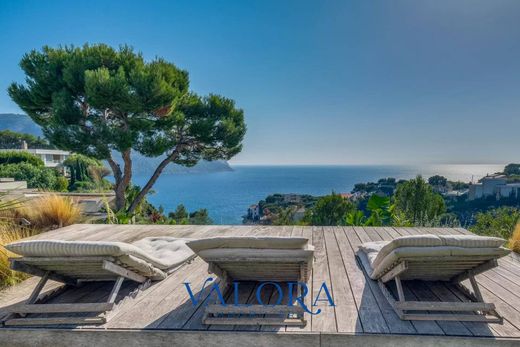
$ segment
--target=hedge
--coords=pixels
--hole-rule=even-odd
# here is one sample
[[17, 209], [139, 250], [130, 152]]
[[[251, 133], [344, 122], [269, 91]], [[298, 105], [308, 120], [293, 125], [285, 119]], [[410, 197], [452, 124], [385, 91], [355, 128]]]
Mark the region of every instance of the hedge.
[[0, 165], [27, 163], [33, 165], [33, 166], [44, 167], [44, 162], [38, 157], [30, 153], [23, 151], [0, 151]]
[[40, 167], [24, 162], [16, 164], [8, 164], [0, 165], [0, 177], [8, 177], [13, 178], [16, 180], [22, 180], [27, 181], [28, 188], [36, 188], [44, 190], [61, 191], [67, 190], [68, 181], [55, 170], [51, 168]]

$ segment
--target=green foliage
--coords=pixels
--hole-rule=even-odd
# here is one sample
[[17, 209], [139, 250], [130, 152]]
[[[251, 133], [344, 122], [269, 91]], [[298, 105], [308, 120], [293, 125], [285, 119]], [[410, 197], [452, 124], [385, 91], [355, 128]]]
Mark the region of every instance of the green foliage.
[[51, 168], [40, 167], [25, 163], [21, 163], [17, 164], [12, 164], [0, 165], [0, 177], [11, 177], [17, 180], [26, 180], [29, 188], [37, 188], [42, 190], [57, 191], [63, 191], [63, 187], [64, 181], [58, 177], [62, 177], [57, 171]]
[[[51, 143], [59, 148], [109, 161], [114, 173], [117, 211], [125, 206], [125, 191], [131, 184], [131, 155], [132, 150], [148, 157], [165, 156], [153, 175], [127, 207], [127, 212], [133, 213], [150, 190], [165, 166], [172, 163], [193, 167], [201, 159], [210, 160], [229, 159], [241, 151], [243, 138], [246, 131], [243, 111], [236, 108], [233, 100], [216, 95], [201, 97], [189, 91], [189, 81], [187, 72], [160, 58], [147, 62], [129, 46], [122, 46], [117, 50], [104, 44], [86, 45], [82, 47], [65, 47], [53, 48], [46, 46], [40, 51], [33, 50], [22, 58], [20, 65], [25, 74], [27, 84], [12, 83], [8, 90], [10, 96], [41, 128]], [[124, 160], [123, 167], [112, 160], [112, 151], [120, 152]]]
[[343, 224], [346, 214], [354, 210], [354, 205], [340, 195], [333, 192], [332, 194], [319, 198], [315, 206], [312, 210], [311, 221], [311, 225], [321, 225], [325, 226], [329, 225], [339, 225]]
[[199, 210], [192, 213], [190, 213], [189, 220], [189, 224], [194, 225], [209, 225], [213, 223], [212, 219], [209, 216], [207, 209], [199, 209]]
[[23, 151], [0, 151], [0, 165], [12, 164], [27, 163], [36, 166], [40, 167], [44, 167], [44, 162], [38, 157], [30, 153]]
[[449, 181], [449, 184], [453, 190], [459, 190], [468, 189], [469, 187], [469, 183], [458, 181]]
[[395, 202], [395, 209], [400, 213], [415, 226], [426, 226], [431, 225], [440, 215], [446, 211], [444, 200], [440, 194], [434, 192], [431, 186], [420, 176], [415, 177], [417, 178], [402, 183], [398, 185], [394, 196]]
[[350, 226], [360, 226], [365, 225], [367, 219], [366, 218], [363, 212], [359, 210], [353, 210], [355, 211], [348, 212], [345, 217], [345, 225]]
[[447, 186], [448, 180], [444, 176], [436, 175], [435, 175], [428, 178], [428, 184], [429, 184], [436, 187], [443, 187]]
[[476, 215], [476, 221], [474, 225], [470, 227], [470, 230], [476, 234], [480, 235], [495, 236], [503, 238], [507, 240], [512, 236], [515, 226], [520, 220], [520, 209], [509, 207], [501, 207], [485, 212], [481, 212]]
[[67, 178], [61, 175], [56, 175], [56, 182], [54, 186], [54, 191], [63, 192], [64, 192], [68, 191], [69, 183], [69, 182]]
[[396, 179], [391, 177], [386, 178], [382, 178], [377, 181], [379, 182], [375, 182], [359, 183], [355, 184], [352, 193], [360, 193], [371, 194], [379, 191], [380, 190], [386, 194], [392, 194], [394, 189], [397, 184]]
[[293, 218], [294, 214], [295, 211], [293, 207], [287, 207], [280, 210], [273, 222], [274, 225], [294, 225], [295, 223]]
[[183, 204], [179, 204], [174, 212], [170, 212], [168, 216], [170, 220], [174, 222], [173, 224], [194, 225], [208, 225], [213, 223], [212, 219], [209, 216], [207, 209], [200, 209], [194, 212], [189, 213]]
[[34, 136], [30, 134], [20, 133], [14, 132], [10, 130], [0, 130], [0, 149], [18, 149], [22, 148], [23, 141], [27, 142], [28, 148], [47, 149], [52, 149], [53, 147], [44, 139]]
[[175, 220], [177, 224], [187, 224], [187, 220], [189, 216], [188, 212], [184, 205], [183, 204], [179, 204], [174, 212], [170, 212], [168, 216], [171, 219]]
[[70, 174], [70, 181], [69, 190], [82, 192], [95, 191], [103, 191], [111, 188], [110, 183], [103, 178], [110, 173], [99, 160], [80, 154], [72, 154], [62, 163], [67, 167]]
[[511, 176], [515, 175], [520, 175], [520, 164], [511, 163], [507, 165], [506, 165], [503, 172], [506, 175]]
[[389, 197], [384, 197], [374, 194], [368, 199], [367, 208], [370, 212], [370, 216], [364, 225], [371, 226], [381, 226], [390, 224], [392, 221], [392, 208]]

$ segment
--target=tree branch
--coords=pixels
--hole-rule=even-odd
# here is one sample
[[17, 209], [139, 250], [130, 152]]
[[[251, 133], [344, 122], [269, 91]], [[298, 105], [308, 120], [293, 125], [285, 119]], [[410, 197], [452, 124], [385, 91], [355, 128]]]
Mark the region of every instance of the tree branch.
[[179, 145], [175, 149], [172, 153], [165, 158], [158, 166], [148, 181], [135, 198], [128, 209], [126, 213], [133, 213], [140, 203], [148, 193], [157, 180], [160, 175], [166, 166], [179, 156], [179, 155], [182, 150], [183, 146]]

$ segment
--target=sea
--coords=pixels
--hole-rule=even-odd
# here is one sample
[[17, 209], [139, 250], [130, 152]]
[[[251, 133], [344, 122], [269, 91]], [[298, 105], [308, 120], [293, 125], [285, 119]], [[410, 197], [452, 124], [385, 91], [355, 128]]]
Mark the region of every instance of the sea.
[[[230, 225], [242, 224], [242, 216], [246, 214], [248, 206], [275, 193], [288, 193], [309, 194], [317, 196], [329, 194], [333, 192], [339, 193], [350, 192], [356, 183], [375, 181], [381, 178], [392, 177], [399, 179], [408, 179], [420, 174], [426, 178], [436, 174], [442, 175], [453, 181], [475, 182], [485, 175], [501, 171], [505, 165], [444, 165], [402, 166], [380, 166], [376, 165], [354, 166], [260, 166], [232, 165], [232, 171], [205, 173], [187, 173], [162, 175], [155, 184], [149, 199], [155, 206], [162, 206], [166, 213], [174, 210], [178, 204], [183, 204], [190, 212], [205, 207], [214, 223]], [[149, 177], [137, 176], [134, 181], [142, 186]]]

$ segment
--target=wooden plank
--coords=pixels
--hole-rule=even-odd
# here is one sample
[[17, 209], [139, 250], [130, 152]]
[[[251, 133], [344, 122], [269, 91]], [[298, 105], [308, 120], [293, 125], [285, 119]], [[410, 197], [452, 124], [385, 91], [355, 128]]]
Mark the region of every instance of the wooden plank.
[[[367, 233], [365, 228], [363, 227], [354, 227], [353, 226], [353, 230], [357, 236], [360, 241], [360, 245], [362, 243], [375, 241], [379, 241], [382, 240], [378, 237], [373, 240], [371, 239]], [[357, 251], [357, 249], [353, 250], [356, 251]], [[348, 229], [351, 230], [352, 230], [352, 229]]]
[[371, 287], [370, 280], [366, 278], [364, 273], [358, 263], [355, 256], [355, 252], [360, 243], [361, 243], [354, 228], [353, 227], [337, 228], [335, 234], [349, 281], [354, 299], [356, 303], [360, 320], [364, 333], [390, 333], [389, 325], [395, 331], [413, 333], [414, 330], [409, 323], [401, 321], [390, 306], [379, 290], [375, 291], [373, 287]]
[[[441, 328], [446, 335], [463, 335], [465, 336], [472, 335], [470, 331], [461, 323], [457, 321], [438, 320], [437, 323]], [[419, 301], [440, 301], [429, 289], [426, 285], [424, 281], [413, 281], [413, 285], [409, 286], [410, 290], [416, 295]], [[408, 316], [412, 319], [417, 320], [422, 320], [419, 316], [414, 315], [412, 316]], [[429, 313], [433, 316], [435, 314]]]
[[[449, 288], [453, 288], [456, 292], [456, 288], [452, 285], [444, 283], [438, 282], [428, 282], [427, 284], [433, 294], [437, 296], [441, 301], [452, 302], [460, 301], [461, 302], [469, 302], [469, 300], [461, 293], [464, 297], [460, 297], [454, 294]], [[490, 328], [487, 324], [483, 323], [469, 322], [463, 322], [462, 324], [475, 336], [495, 336], [495, 333]], [[449, 312], [451, 310], [448, 308]]]
[[408, 269], [407, 263], [406, 261], [402, 261], [395, 266], [383, 276], [381, 278], [382, 282], [385, 283], [389, 281], [394, 279], [395, 277], [400, 275], [400, 274]]
[[[303, 228], [298, 226], [283, 226], [285, 227], [271, 229], [271, 236], [302, 236]], [[263, 332], [276, 332], [285, 331], [290, 328], [294, 328], [296, 329], [303, 328], [307, 326], [310, 327], [310, 322], [305, 319], [302, 311], [302, 317], [306, 324], [302, 325], [287, 325], [283, 326], [275, 325], [263, 325], [258, 327], [258, 330]], [[263, 290], [261, 293], [262, 302], [266, 302], [270, 304], [275, 304], [278, 299], [278, 294], [276, 290], [271, 287], [270, 290]], [[283, 305], [287, 305], [289, 301], [288, 292], [288, 285], [282, 282], [281, 286], [285, 294], [281, 304]], [[252, 326], [250, 326], [246, 329], [237, 326], [238, 329], [245, 330], [257, 330]], [[256, 295], [252, 295], [248, 302], [250, 303], [256, 301]], [[293, 291], [294, 296], [297, 291]], [[308, 241], [311, 243], [312, 239]]]
[[359, 318], [358, 312], [350, 284], [347, 271], [345, 268], [335, 234], [338, 232], [339, 227], [332, 227], [326, 229], [324, 233], [331, 280], [330, 285], [335, 305], [336, 320], [338, 332], [363, 332], [362, 324]]
[[114, 305], [113, 303], [64, 303], [62, 304], [29, 304], [15, 305], [7, 308], [6, 311], [16, 313], [57, 313], [80, 312], [101, 312], [108, 311], [112, 309]]
[[393, 239], [394, 239], [401, 236], [394, 228], [390, 227], [384, 227], [383, 229], [385, 230], [392, 240]]
[[[295, 228], [293, 231], [294, 236], [301, 236], [308, 239], [311, 244], [313, 239], [313, 228], [309, 226], [305, 226], [300, 228]], [[304, 320], [308, 323], [303, 327], [286, 326], [286, 331], [290, 332], [299, 331], [307, 331], [307, 332], [311, 331], [311, 322], [312, 318], [309, 313], [305, 312], [304, 315]], [[311, 271], [310, 277], [307, 282], [309, 292], [305, 298], [304, 297], [304, 302], [307, 307], [311, 308], [312, 302], [312, 287], [314, 272], [314, 267]]]
[[134, 272], [130, 270], [108, 261], [103, 261], [103, 263], [102, 268], [115, 274], [134, 281], [141, 283], [146, 282], [147, 278]]
[[[191, 287], [195, 295], [209, 275], [207, 273], [207, 264], [201, 259], [197, 257], [192, 262], [163, 280], [155, 283], [134, 300], [128, 300], [119, 307], [117, 313], [105, 326], [108, 328], [134, 328], [153, 327], [160, 324], [168, 315], [187, 300], [189, 305], [189, 298], [183, 283], [190, 282]], [[139, 311], [139, 316], [134, 313]]]
[[64, 283], [71, 285], [77, 285], [77, 280], [63, 276], [53, 273], [49, 273], [34, 266], [26, 264], [22, 262], [17, 261], [13, 259], [10, 263], [11, 269], [17, 271], [41, 277], [46, 276], [52, 280]]
[[29, 297], [26, 302], [26, 304], [34, 304], [37, 300], [42, 290], [47, 282], [49, 278], [50, 273], [46, 272], [40, 279], [40, 280], [36, 286], [35, 286], [34, 290]]
[[[253, 302], [254, 298], [255, 290], [258, 284], [253, 282], [244, 282], [240, 284], [236, 299], [232, 286], [229, 290], [226, 297], [226, 303], [234, 304], [236, 300], [240, 304], [245, 304], [249, 302]], [[203, 323], [209, 325], [208, 330], [230, 330], [228, 331], [237, 330], [248, 330], [242, 325], [238, 325], [241, 323], [231, 323], [224, 325], [213, 325], [206, 319]], [[212, 296], [214, 301], [216, 300], [216, 296]]]
[[[368, 237], [371, 241], [383, 241], [383, 237], [372, 227], [364, 227], [362, 228]], [[358, 234], [359, 236], [359, 233]]]
[[208, 318], [204, 321], [208, 324], [221, 326], [220, 325], [228, 326], [239, 325], [241, 326], [246, 325], [260, 326], [264, 325], [293, 326], [299, 326], [303, 324], [301, 320], [297, 319], [293, 319], [267, 318], [254, 318], [245, 317], [241, 318]]
[[[312, 295], [314, 301], [323, 283], [330, 287], [331, 283], [327, 254], [324, 235], [324, 227], [313, 227], [313, 237], [312, 242], [315, 248], [314, 253], [315, 261], [313, 266]], [[312, 316], [311, 321], [311, 330], [315, 331], [330, 332], [337, 332], [337, 327], [335, 313], [335, 308], [330, 306], [328, 302], [318, 301], [316, 306], [312, 306], [313, 310], [321, 309], [321, 313]], [[323, 291], [320, 295], [324, 295]]]
[[402, 310], [414, 310], [419, 311], [423, 310], [434, 311], [487, 311], [494, 310], [495, 308], [494, 304], [490, 303], [474, 302], [469, 302], [451, 301], [447, 302], [437, 301], [407, 301], [403, 302], [396, 302], [396, 307]]
[[[479, 315], [467, 314], [457, 314], [443, 313], [445, 314], [435, 313], [418, 314], [410, 313], [406, 313], [403, 315], [403, 319], [412, 320], [433, 321], [437, 321], [442, 322], [444, 326], [450, 326], [450, 323], [454, 323], [463, 327], [462, 322], [480, 322], [499, 323], [500, 321], [497, 317]], [[454, 333], [447, 333], [447, 335], [454, 335], [458, 336], [460, 334]], [[472, 335], [467, 333], [466, 333], [466, 335]]]
[[[489, 327], [500, 336], [511, 337], [520, 337], [520, 312], [516, 303], [503, 300], [503, 299], [494, 292], [497, 291], [500, 296], [500, 287], [491, 282], [487, 283], [485, 278], [480, 281], [482, 295], [485, 301], [493, 302], [496, 305], [498, 313], [504, 315], [504, 323], [501, 325], [490, 325]], [[452, 289], [452, 290], [457, 296], [463, 300], [468, 300], [465, 296], [458, 293]], [[484, 284], [489, 285], [493, 291], [491, 291], [484, 287]]]
[[119, 277], [115, 282], [114, 287], [113, 287], [111, 292], [110, 293], [107, 302], [110, 303], [114, 303], [118, 294], [122, 284], [123, 284], [124, 278], [125, 277]]
[[372, 227], [372, 228], [380, 237], [383, 241], [390, 241], [394, 238], [393, 236], [393, 232], [392, 234], [388, 232], [386, 227]]
[[102, 324], [106, 322], [106, 319], [103, 317], [59, 317], [53, 318], [47, 317], [49, 318], [16, 318], [8, 320], [3, 323], [7, 326], [33, 326], [54, 325], [65, 324], [65, 325], [98, 324]]

